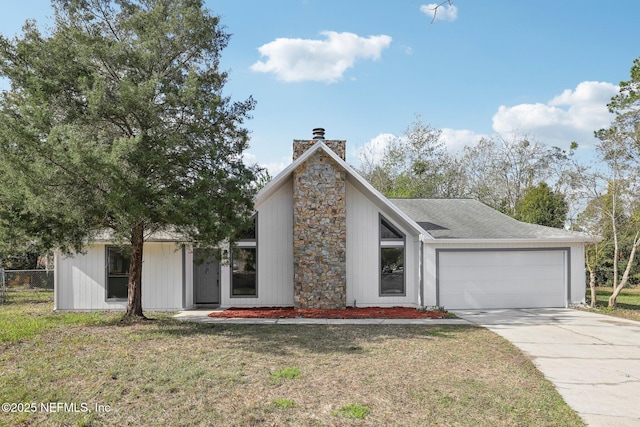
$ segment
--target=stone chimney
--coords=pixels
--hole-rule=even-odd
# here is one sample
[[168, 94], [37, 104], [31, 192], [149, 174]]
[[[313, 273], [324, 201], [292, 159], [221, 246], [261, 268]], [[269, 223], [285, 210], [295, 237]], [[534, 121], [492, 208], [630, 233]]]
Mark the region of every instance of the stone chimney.
[[[293, 171], [293, 199], [294, 221], [293, 237], [294, 267], [294, 304], [296, 308], [344, 308], [346, 304], [346, 200], [345, 171], [330, 157], [321, 150], [316, 152]], [[345, 160], [345, 140], [324, 140], [324, 128], [313, 129], [314, 140], [294, 140], [294, 160], [320, 140]]]
[[315, 128], [313, 131], [313, 139], [309, 140], [294, 140], [293, 145], [293, 161], [294, 161], [305, 152], [320, 140], [331, 149], [340, 157], [345, 161], [346, 141], [344, 140], [325, 140], [325, 130], [322, 128]]

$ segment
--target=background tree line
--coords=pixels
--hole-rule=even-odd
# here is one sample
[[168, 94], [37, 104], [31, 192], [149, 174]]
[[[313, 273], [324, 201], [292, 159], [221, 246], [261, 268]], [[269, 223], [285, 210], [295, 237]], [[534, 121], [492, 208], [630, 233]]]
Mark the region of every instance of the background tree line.
[[577, 143], [572, 143], [569, 152], [556, 147], [550, 147], [523, 137], [506, 138], [499, 135], [491, 138], [482, 138], [475, 146], [467, 146], [459, 153], [448, 152], [441, 138], [441, 132], [417, 118], [400, 137], [395, 137], [389, 141], [379, 159], [366, 147], [360, 151], [361, 164], [358, 170], [370, 183], [387, 197], [398, 198], [471, 198], [476, 199], [508, 215], [524, 221], [554, 227], [563, 227], [568, 218], [569, 200], [575, 196], [573, 190], [584, 169], [572, 159]]

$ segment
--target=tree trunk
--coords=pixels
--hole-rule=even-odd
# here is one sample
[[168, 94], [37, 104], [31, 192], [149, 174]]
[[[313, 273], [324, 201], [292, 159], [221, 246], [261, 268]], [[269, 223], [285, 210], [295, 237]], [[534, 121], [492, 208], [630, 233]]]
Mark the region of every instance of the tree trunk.
[[139, 317], [143, 318], [141, 289], [142, 281], [142, 264], [143, 256], [144, 234], [144, 223], [139, 223], [132, 229], [131, 236], [131, 254], [128, 287], [128, 299], [126, 316], [131, 317]]
[[609, 299], [608, 306], [613, 308], [616, 304], [616, 298], [619, 291], [615, 292], [618, 288], [618, 264], [619, 250], [617, 230], [616, 213], [616, 203], [615, 186], [614, 188], [614, 192], [612, 196], [612, 206], [611, 219], [613, 238], [614, 242], [613, 261], [613, 281], [612, 285], [613, 289], [613, 293]]
[[591, 298], [590, 303], [590, 307], [595, 309], [596, 305], [596, 280], [595, 271], [593, 267], [588, 263], [587, 264], [587, 268], [589, 272], [589, 279], [590, 277], [589, 283]]
[[586, 265], [589, 272], [589, 284], [591, 297], [590, 306], [592, 308], [596, 308], [597, 303], [596, 282], [596, 275], [595, 273], [598, 259], [599, 249], [598, 243], [595, 243], [593, 247], [594, 251], [593, 259], [589, 259], [588, 252], [589, 251], [585, 251], [586, 255]]
[[626, 284], [628, 280], [631, 268], [633, 264], [635, 257], [636, 251], [640, 243], [640, 231], [635, 234], [634, 241], [627, 265], [622, 278], [617, 286], [615, 286], [612, 294], [609, 299], [608, 304], [608, 308], [615, 308], [617, 304], [617, 297]]
[[613, 208], [613, 212], [611, 216], [612, 222], [612, 230], [614, 242], [613, 265], [613, 287], [615, 291], [618, 285], [618, 266], [619, 248], [617, 232], [617, 225], [615, 215], [616, 215], [615, 208], [615, 197], [614, 195]]

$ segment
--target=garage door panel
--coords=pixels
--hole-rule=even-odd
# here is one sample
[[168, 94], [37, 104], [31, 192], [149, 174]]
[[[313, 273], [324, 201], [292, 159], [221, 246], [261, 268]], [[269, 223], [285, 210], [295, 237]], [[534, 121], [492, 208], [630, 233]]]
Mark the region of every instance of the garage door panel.
[[[497, 281], [518, 281], [523, 279], [523, 274], [535, 274], [537, 278], [545, 280], [551, 280], [558, 277], [564, 273], [564, 266], [550, 265], [536, 266], [536, 269], [529, 266], [514, 266], [510, 265], [498, 266], [472, 266], [466, 265], [465, 268], [474, 268], [471, 277], [465, 277], [464, 280]], [[461, 276], [460, 266], [453, 268], [440, 269], [440, 280], [455, 280]]]
[[459, 251], [451, 252], [443, 251], [439, 253], [438, 270], [439, 304], [449, 309], [493, 308], [561, 307], [565, 305], [567, 269], [564, 250], [532, 251], [512, 250], [514, 251]]
[[[521, 289], [517, 284], [511, 283], [508, 287], [501, 284], [491, 284], [494, 286], [489, 286], [485, 283], [452, 282], [450, 286], [458, 288], [442, 294], [451, 296], [458, 295], [486, 295], [495, 296], [500, 295], [523, 296], [523, 293]], [[536, 296], [543, 295], [558, 295], [558, 290], [550, 286], [540, 287], [535, 289]], [[465, 290], [460, 290], [463, 286]]]
[[[531, 303], [523, 299], [520, 295], [493, 294], [477, 294], [473, 295], [469, 294], [459, 295], [457, 301], [460, 306], [456, 307], [443, 304], [444, 308], [449, 309], [481, 309], [514, 308], [532, 308]], [[557, 299], [556, 294], [552, 295], [540, 295], [535, 299], [538, 305], [544, 307], [556, 307]]]
[[528, 293], [524, 291], [533, 291], [537, 294], [542, 293], [559, 293], [558, 289], [558, 283], [552, 279], [548, 280], [541, 279], [538, 283], [535, 284], [535, 288], [527, 288], [530, 284], [521, 280], [513, 280], [478, 281], [468, 280], [452, 280], [444, 282], [449, 288], [446, 292], [442, 292], [442, 294], [452, 294], [475, 293], [481, 292], [484, 293], [499, 293], [519, 295]]
[[528, 266], [531, 264], [532, 254], [535, 256], [537, 265], [563, 265], [563, 251], [540, 252], [536, 251], [493, 251], [489, 252], [481, 251], [474, 251], [472, 252], [444, 252], [440, 254], [439, 266], [443, 268], [448, 267], [459, 268], [462, 259], [465, 265], [486, 266], [500, 266], [505, 265], [505, 260], [508, 259], [508, 264], [516, 266]]

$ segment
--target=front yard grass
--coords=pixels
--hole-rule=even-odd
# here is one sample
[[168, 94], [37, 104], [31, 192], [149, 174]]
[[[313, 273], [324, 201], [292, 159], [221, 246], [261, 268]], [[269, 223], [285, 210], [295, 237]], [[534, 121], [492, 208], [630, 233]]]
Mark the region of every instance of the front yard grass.
[[[614, 290], [610, 287], [596, 287], [596, 312], [622, 318], [633, 320], [640, 321], [640, 287], [624, 288], [619, 295], [617, 299], [617, 306], [614, 310], [607, 307], [609, 298]], [[590, 290], [587, 288], [587, 298], [590, 298]]]
[[75, 313], [71, 312], [53, 313], [53, 291], [22, 289], [20, 290], [8, 290], [6, 302], [0, 302], [0, 350], [4, 343], [17, 342], [32, 338], [45, 331], [63, 325], [78, 323], [87, 325], [101, 323], [118, 323], [122, 315], [115, 313], [98, 312], [90, 313]]
[[[52, 314], [51, 293], [48, 297], [32, 296], [19, 303], [0, 305], [0, 329], [18, 330], [29, 323], [26, 318], [36, 318], [38, 326], [25, 335], [18, 331], [0, 343], [0, 403], [35, 404], [35, 411], [0, 411], [0, 426], [72, 425], [91, 426], [246, 426], [269, 425], [316, 426], [426, 426], [472, 425], [477, 426], [580, 426], [584, 424], [528, 359], [511, 344], [487, 330], [470, 326], [432, 325], [266, 325], [199, 324], [178, 322], [166, 314], [146, 313], [156, 321], [120, 322], [118, 313]], [[344, 408], [358, 408], [353, 419]], [[276, 382], [273, 373], [283, 373]]]

